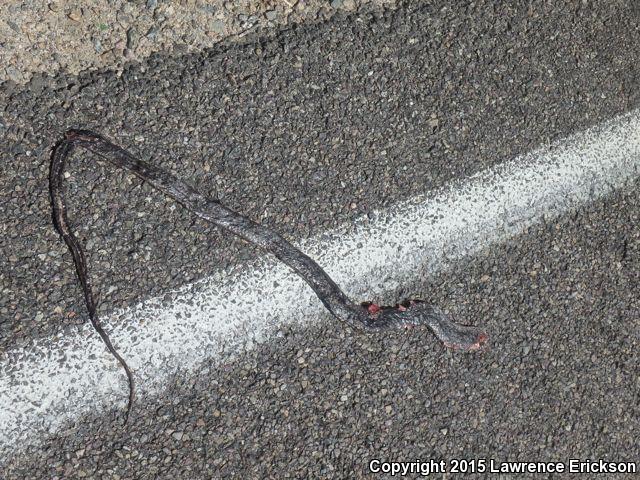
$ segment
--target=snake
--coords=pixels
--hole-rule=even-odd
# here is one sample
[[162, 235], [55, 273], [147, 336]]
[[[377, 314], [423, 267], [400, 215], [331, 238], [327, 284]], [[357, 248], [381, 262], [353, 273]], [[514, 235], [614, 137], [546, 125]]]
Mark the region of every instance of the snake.
[[198, 217], [235, 235], [271, 254], [288, 266], [303, 280], [307, 283], [327, 310], [337, 319], [356, 332], [381, 331], [396, 329], [410, 329], [427, 326], [445, 347], [456, 350], [473, 351], [483, 349], [488, 339], [487, 333], [479, 327], [456, 323], [437, 306], [419, 299], [406, 300], [393, 306], [385, 306], [370, 302], [354, 303], [317, 263], [274, 230], [256, 222], [224, 206], [216, 199], [209, 198], [187, 183], [166, 170], [141, 159], [99, 134], [86, 129], [70, 129], [65, 132], [64, 137], [54, 145], [51, 155], [49, 187], [55, 227], [63, 239], [71, 253], [91, 324], [102, 340], [110, 353], [122, 367], [127, 377], [129, 394], [124, 423], [128, 421], [135, 397], [134, 376], [129, 366], [112, 343], [97, 314], [97, 305], [83, 247], [69, 224], [63, 189], [63, 175], [67, 161], [77, 147], [81, 147], [95, 154], [115, 167], [130, 172], [184, 206]]

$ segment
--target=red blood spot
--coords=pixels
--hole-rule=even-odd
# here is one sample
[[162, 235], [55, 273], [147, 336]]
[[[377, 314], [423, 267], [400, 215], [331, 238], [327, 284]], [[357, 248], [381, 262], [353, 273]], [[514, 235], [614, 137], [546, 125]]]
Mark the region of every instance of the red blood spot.
[[381, 310], [380, 306], [379, 306], [376, 304], [373, 303], [369, 305], [368, 304], [367, 309], [369, 314], [371, 315], [375, 314]]

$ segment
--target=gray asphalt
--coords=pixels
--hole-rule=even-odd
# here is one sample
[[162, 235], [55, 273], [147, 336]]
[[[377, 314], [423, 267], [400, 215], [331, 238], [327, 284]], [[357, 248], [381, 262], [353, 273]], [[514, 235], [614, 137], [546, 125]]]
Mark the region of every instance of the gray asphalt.
[[[119, 78], [106, 71], [76, 77], [37, 78], [25, 89], [2, 84], [1, 153], [0, 351], [18, 347], [33, 339], [71, 330], [86, 319], [69, 255], [52, 227], [47, 188], [48, 155], [53, 142], [69, 127], [90, 127], [179, 174], [226, 204], [294, 238], [303, 238], [425, 190], [436, 188], [640, 105], [639, 14], [630, 2], [533, 3], [511, 8], [484, 1], [454, 8], [438, 2], [386, 13], [336, 17], [327, 23], [300, 27], [196, 55], [173, 58], [156, 55], [143, 65], [133, 65]], [[3, 467], [5, 478], [177, 478], [301, 476], [343, 478], [366, 475], [367, 459], [491, 458], [529, 460], [566, 460], [571, 457], [638, 461], [638, 345], [640, 341], [640, 196], [637, 183], [629, 190], [527, 232], [507, 245], [492, 248], [428, 284], [406, 286], [464, 318], [478, 319], [492, 334], [491, 348], [479, 356], [445, 353], [428, 334], [350, 337], [335, 324], [281, 332], [280, 339], [221, 366], [206, 365], [192, 378], [176, 378], [160, 398], [140, 402], [128, 431], [121, 430], [114, 414], [85, 418], [48, 440], [46, 449], [28, 448]], [[205, 225], [140, 182], [78, 154], [68, 180], [71, 217], [88, 249], [91, 271], [102, 292], [102, 312], [132, 304], [256, 255], [256, 250]]]

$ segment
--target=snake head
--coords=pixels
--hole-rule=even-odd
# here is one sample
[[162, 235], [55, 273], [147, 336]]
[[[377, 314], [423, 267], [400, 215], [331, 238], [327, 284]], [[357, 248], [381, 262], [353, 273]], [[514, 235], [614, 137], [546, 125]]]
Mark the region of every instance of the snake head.
[[365, 321], [366, 326], [374, 329], [397, 328], [413, 328], [425, 325], [431, 329], [445, 347], [456, 350], [473, 351], [481, 349], [487, 342], [488, 336], [484, 331], [477, 327], [457, 324], [446, 314], [442, 310], [435, 306], [420, 300], [407, 300], [394, 306], [380, 306], [374, 303], [368, 302], [361, 304], [365, 310], [367, 319]]

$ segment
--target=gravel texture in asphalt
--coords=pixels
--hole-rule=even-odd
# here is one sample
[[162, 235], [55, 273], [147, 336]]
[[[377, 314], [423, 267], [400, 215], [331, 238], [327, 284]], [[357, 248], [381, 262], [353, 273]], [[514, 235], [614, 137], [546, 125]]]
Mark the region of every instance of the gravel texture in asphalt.
[[[630, 2], [524, 3], [515, 7], [484, 1], [452, 7], [443, 1], [378, 13], [338, 14], [325, 24], [295, 27], [263, 41], [258, 36], [244, 45], [227, 45], [177, 58], [155, 54], [145, 63], [128, 67], [120, 77], [108, 71], [33, 80], [26, 88], [5, 83], [0, 92], [5, 111], [0, 112], [1, 158], [0, 352], [73, 328], [86, 319], [70, 256], [52, 226], [47, 186], [49, 148], [68, 127], [91, 127], [177, 174], [239, 211], [296, 239], [352, 221], [355, 217], [465, 176], [639, 105], [638, 12]], [[362, 475], [371, 456], [392, 459], [479, 457], [565, 460], [572, 455], [630, 461], [637, 454], [638, 380], [639, 198], [635, 187], [548, 225], [540, 225], [508, 245], [497, 247], [427, 285], [407, 286], [465, 318], [477, 318], [493, 333], [491, 350], [471, 356], [444, 353], [428, 334], [352, 337], [332, 322], [313, 329], [283, 331], [279, 340], [225, 364], [206, 366], [194, 378], [176, 378], [162, 397], [141, 403], [127, 432], [107, 417], [83, 419], [51, 438], [47, 448], [29, 451], [5, 466], [5, 477], [189, 478], [213, 475], [300, 475], [345, 477], [351, 470]], [[87, 154], [76, 155], [67, 183], [71, 218], [88, 250], [89, 264], [106, 313], [255, 257], [256, 250], [206, 225], [131, 176], [113, 171]]]
[[[0, 289], [0, 349], [21, 345], [30, 338], [55, 334], [86, 320], [69, 253], [52, 226], [47, 181], [50, 147], [69, 127], [89, 127], [186, 179], [229, 206], [292, 237], [303, 238], [409, 196], [432, 189], [637, 106], [640, 98], [636, 85], [640, 67], [631, 52], [639, 51], [638, 18], [629, 8], [530, 5], [517, 9], [485, 2], [453, 10], [441, 3], [361, 16], [338, 16], [327, 24], [290, 29], [272, 40], [176, 58], [156, 55], [144, 64], [131, 67], [120, 77], [107, 72], [49, 79], [26, 90], [6, 88], [0, 131], [7, 140], [0, 147], [4, 165], [0, 183], [2, 217]], [[131, 304], [255, 256], [257, 251], [196, 219], [179, 206], [130, 175], [115, 171], [87, 154], [78, 153], [72, 161], [67, 180], [70, 216], [87, 250], [90, 269], [102, 297], [101, 311]]]
[[178, 55], [203, 49], [223, 40], [239, 39], [260, 29], [264, 32], [289, 25], [327, 20], [339, 10], [352, 11], [362, 8], [394, 7], [395, 0], [189, 0], [185, 1], [77, 0], [72, 1], [56, 0], [4, 0], [0, 12], [0, 37], [2, 41], [0, 52], [0, 81], [8, 80], [21, 84], [27, 83], [34, 74], [67, 72], [75, 75], [82, 71], [108, 67], [120, 72], [127, 62], [138, 61], [157, 51]]

